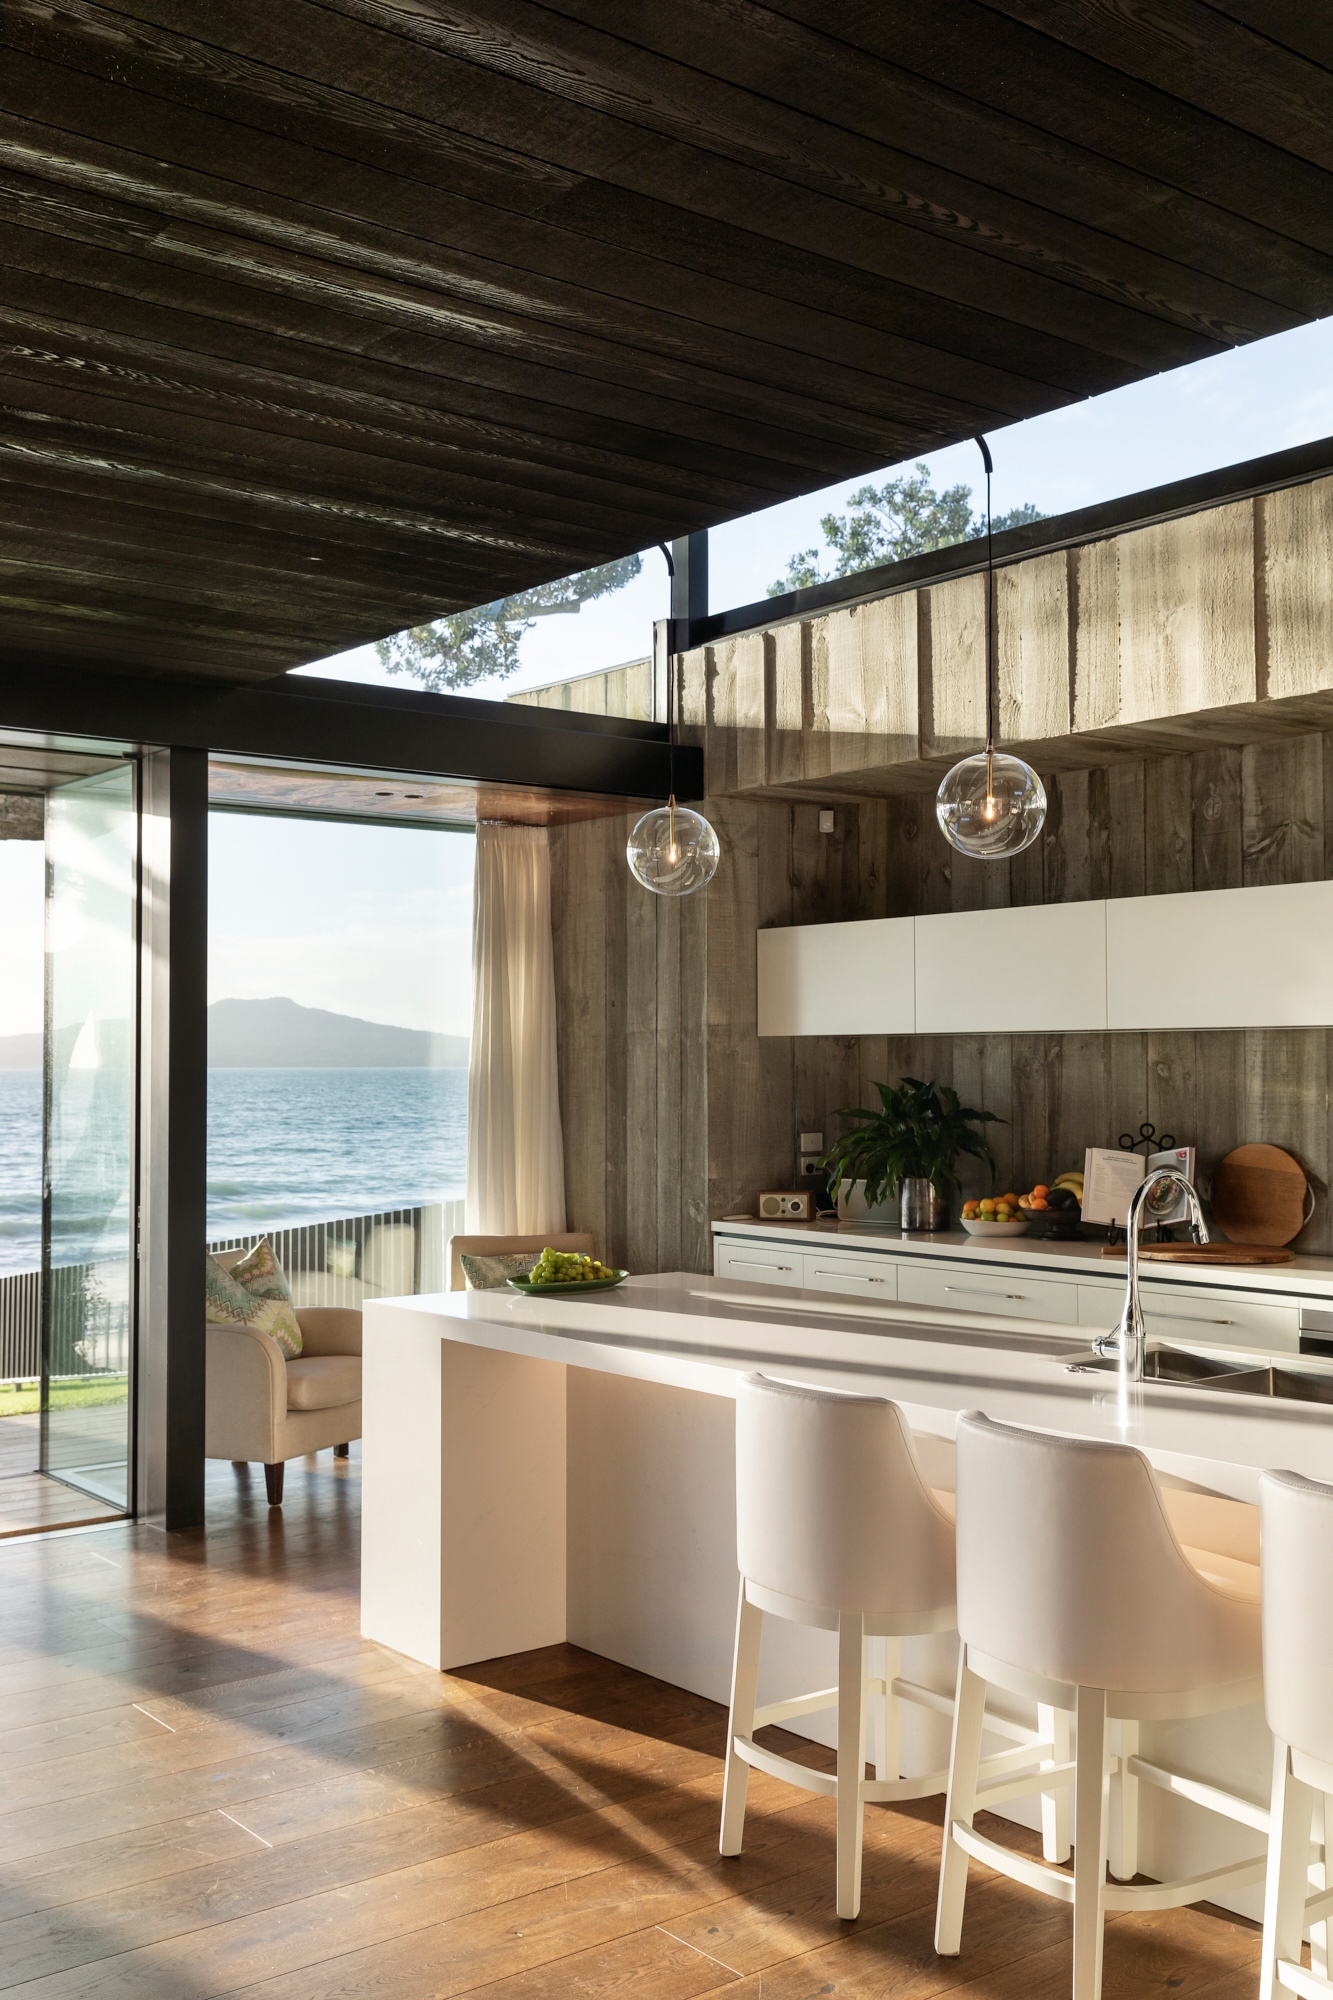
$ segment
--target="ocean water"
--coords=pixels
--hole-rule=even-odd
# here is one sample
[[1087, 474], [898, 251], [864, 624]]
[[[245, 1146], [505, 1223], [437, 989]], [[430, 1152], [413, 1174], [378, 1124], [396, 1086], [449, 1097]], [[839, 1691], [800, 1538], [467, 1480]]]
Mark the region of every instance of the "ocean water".
[[[466, 1069], [214, 1069], [209, 1073], [208, 1234], [216, 1237], [460, 1198], [465, 1190]], [[40, 1262], [41, 1077], [38, 1071], [0, 1070], [0, 1272], [37, 1268]]]

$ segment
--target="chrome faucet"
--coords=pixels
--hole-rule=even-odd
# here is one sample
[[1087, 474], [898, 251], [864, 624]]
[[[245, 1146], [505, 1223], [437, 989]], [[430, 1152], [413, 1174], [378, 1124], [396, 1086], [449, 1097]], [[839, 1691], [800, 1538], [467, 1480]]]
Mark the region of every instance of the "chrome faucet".
[[1118, 1325], [1093, 1341], [1093, 1352], [1100, 1357], [1118, 1360], [1129, 1380], [1138, 1384], [1144, 1377], [1145, 1337], [1139, 1298], [1139, 1241], [1146, 1207], [1166, 1186], [1175, 1185], [1185, 1194], [1189, 1210], [1192, 1237], [1198, 1245], [1210, 1241], [1198, 1194], [1190, 1179], [1176, 1168], [1163, 1168], [1146, 1178], [1132, 1196], [1126, 1221], [1128, 1273], [1124, 1307]]

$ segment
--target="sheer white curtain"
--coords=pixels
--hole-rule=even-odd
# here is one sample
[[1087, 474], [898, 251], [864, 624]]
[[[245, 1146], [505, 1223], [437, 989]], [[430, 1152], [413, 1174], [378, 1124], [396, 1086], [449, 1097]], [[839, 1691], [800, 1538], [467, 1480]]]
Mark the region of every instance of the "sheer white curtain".
[[468, 1096], [467, 1159], [467, 1229], [477, 1234], [525, 1234], [566, 1229], [550, 905], [549, 845], [546, 829], [481, 822], [477, 826], [473, 942], [474, 997]]

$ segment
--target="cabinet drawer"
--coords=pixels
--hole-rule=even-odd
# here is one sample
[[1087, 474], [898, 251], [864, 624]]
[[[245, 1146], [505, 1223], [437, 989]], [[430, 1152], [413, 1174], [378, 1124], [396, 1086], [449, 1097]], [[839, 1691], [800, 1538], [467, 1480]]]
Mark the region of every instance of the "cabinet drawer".
[[[1141, 1283], [1140, 1300], [1147, 1337], [1163, 1341], [1196, 1339], [1214, 1345], [1227, 1345], [1280, 1353], [1299, 1353], [1299, 1312], [1297, 1307], [1208, 1291]], [[1113, 1292], [1080, 1287], [1080, 1324], [1105, 1330], [1117, 1324], [1123, 1309], [1124, 1287], [1118, 1285]]]
[[920, 1264], [899, 1264], [898, 1300], [959, 1310], [972, 1310], [1076, 1324], [1078, 1305], [1075, 1284], [1035, 1278], [1021, 1271], [984, 1273], [965, 1268], [933, 1268]]
[[715, 1254], [715, 1276], [751, 1282], [800, 1288], [802, 1281], [802, 1258], [800, 1248], [757, 1244], [753, 1246], [724, 1242], [718, 1244]]
[[898, 1267], [886, 1257], [871, 1255], [839, 1254], [806, 1254], [803, 1260], [804, 1273], [803, 1282], [806, 1289], [851, 1294], [892, 1301], [898, 1297]]

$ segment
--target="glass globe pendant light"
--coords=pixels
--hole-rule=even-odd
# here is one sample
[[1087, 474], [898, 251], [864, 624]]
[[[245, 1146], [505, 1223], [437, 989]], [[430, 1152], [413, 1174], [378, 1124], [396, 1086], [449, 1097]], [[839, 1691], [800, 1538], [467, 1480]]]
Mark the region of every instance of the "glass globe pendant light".
[[984, 438], [977, 437], [986, 472], [987, 565], [986, 578], [986, 697], [987, 733], [985, 749], [956, 763], [941, 781], [936, 802], [937, 819], [947, 841], [962, 854], [982, 859], [1005, 859], [1021, 853], [1037, 839], [1045, 819], [1048, 802], [1039, 776], [1022, 760], [995, 749], [994, 700], [996, 674], [991, 483], [994, 462]]
[[[674, 757], [676, 742], [674, 699], [675, 667], [671, 668], [668, 681], [669, 798], [666, 806], [653, 809], [639, 819], [627, 840], [626, 855], [631, 873], [642, 886], [655, 894], [675, 898], [685, 897], [706, 886], [718, 867], [720, 848], [715, 830], [701, 814], [677, 804], [674, 791]], [[675, 574], [669, 551], [663, 546], [669, 569]]]
[[651, 810], [636, 823], [627, 842], [626, 854], [631, 872], [641, 885], [658, 895], [683, 898], [706, 885], [716, 870], [720, 851], [716, 833], [708, 821], [690, 808], [678, 806], [673, 793], [666, 806]]

